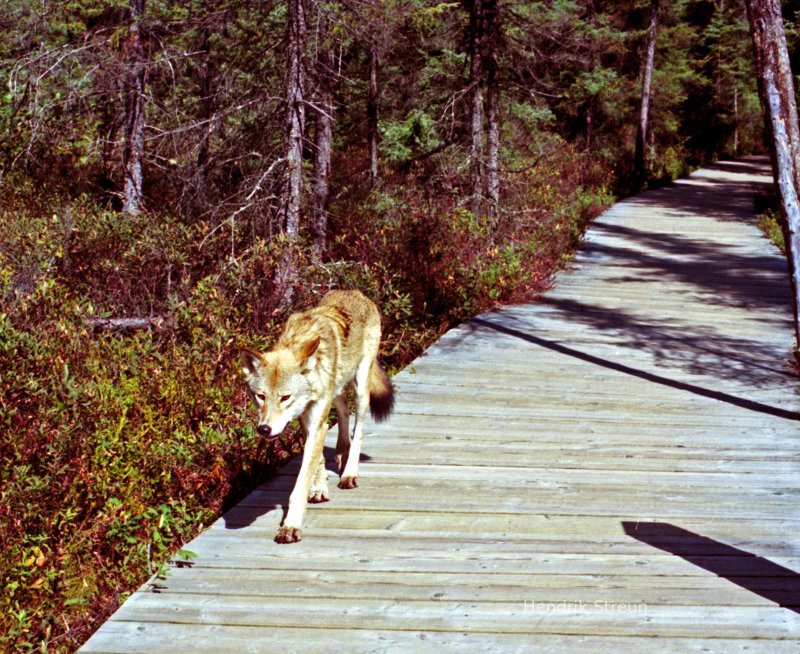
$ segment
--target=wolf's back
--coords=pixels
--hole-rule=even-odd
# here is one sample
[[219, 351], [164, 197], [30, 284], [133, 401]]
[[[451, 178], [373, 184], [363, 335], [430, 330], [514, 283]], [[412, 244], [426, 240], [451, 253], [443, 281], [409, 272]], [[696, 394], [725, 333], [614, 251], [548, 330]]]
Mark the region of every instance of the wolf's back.
[[376, 422], [384, 421], [392, 411], [394, 403], [394, 393], [391, 381], [376, 359], [381, 335], [380, 313], [375, 304], [358, 291], [348, 290], [334, 290], [325, 295], [317, 311], [324, 311], [329, 319], [337, 323], [342, 335], [343, 347], [339, 360], [343, 362], [343, 368], [354, 372], [360, 361], [366, 356], [372, 359], [367, 385], [369, 396], [370, 411]]

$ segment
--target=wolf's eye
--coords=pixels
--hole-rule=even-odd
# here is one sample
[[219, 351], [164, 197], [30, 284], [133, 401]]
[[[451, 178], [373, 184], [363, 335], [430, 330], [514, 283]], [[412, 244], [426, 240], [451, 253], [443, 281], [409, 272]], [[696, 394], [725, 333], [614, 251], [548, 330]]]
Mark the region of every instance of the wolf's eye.
[[265, 395], [261, 394], [255, 394], [255, 396], [259, 403], [264, 403], [266, 399]]
[[280, 400], [281, 403], [285, 403], [289, 401], [290, 400], [292, 396], [290, 395], [285, 395], [281, 397]]

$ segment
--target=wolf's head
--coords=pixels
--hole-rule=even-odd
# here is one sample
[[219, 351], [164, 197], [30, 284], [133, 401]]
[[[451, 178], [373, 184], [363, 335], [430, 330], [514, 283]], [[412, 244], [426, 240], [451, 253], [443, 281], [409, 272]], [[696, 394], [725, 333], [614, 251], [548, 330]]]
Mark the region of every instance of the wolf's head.
[[242, 366], [250, 396], [258, 412], [258, 432], [265, 437], [276, 437], [282, 432], [288, 423], [300, 417], [313, 397], [309, 376], [316, 364], [316, 354], [320, 341], [318, 337], [291, 349], [282, 347], [263, 353], [242, 349], [240, 353]]

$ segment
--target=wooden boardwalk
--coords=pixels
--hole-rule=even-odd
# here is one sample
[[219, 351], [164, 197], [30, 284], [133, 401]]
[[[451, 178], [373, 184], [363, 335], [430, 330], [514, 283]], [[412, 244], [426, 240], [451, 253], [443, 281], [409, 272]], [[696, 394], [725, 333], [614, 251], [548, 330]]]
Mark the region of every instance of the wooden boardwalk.
[[[800, 397], [789, 364], [793, 339], [785, 262], [753, 225], [753, 190], [770, 180], [766, 160], [719, 163], [677, 183], [618, 204], [595, 221], [579, 254], [540, 302], [489, 312], [451, 331], [395, 379], [399, 402], [389, 423], [367, 428], [358, 490], [339, 490], [332, 476], [330, 503], [309, 506], [301, 544], [279, 546], [272, 541], [294, 480], [296, 463], [251, 495], [185, 548], [198, 554], [193, 566], [181, 568], [134, 594], [83, 648], [85, 652], [350, 652], [700, 652], [800, 653]], [[331, 463], [335, 437], [325, 451]]]

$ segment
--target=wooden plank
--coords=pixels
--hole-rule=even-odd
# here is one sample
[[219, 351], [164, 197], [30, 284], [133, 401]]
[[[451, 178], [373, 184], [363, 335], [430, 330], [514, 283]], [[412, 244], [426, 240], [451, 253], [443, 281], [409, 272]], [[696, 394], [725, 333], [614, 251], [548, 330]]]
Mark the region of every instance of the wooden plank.
[[[662, 413], [680, 413], [684, 416], [706, 413], [711, 407], [720, 413], [727, 413], [744, 420], [759, 421], [759, 414], [770, 415], [774, 409], [777, 418], [800, 422], [800, 411], [796, 411], [794, 403], [777, 401], [772, 397], [734, 397], [717, 399], [710, 396], [713, 392], [721, 395], [720, 390], [698, 389], [698, 393], [685, 392], [661, 387], [641, 391], [642, 399], [637, 402], [621, 389], [617, 395], [608, 393], [606, 387], [600, 392], [582, 387], [558, 390], [557, 384], [545, 391], [533, 393], [526, 389], [514, 389], [502, 386], [483, 389], [448, 386], [448, 392], [439, 391], [433, 400], [429, 391], [434, 384], [404, 384], [399, 387], [399, 392], [407, 402], [403, 407], [407, 413], [418, 407], [424, 411], [426, 407], [445, 406], [464, 414], [463, 405], [471, 406], [482, 415], [491, 415], [490, 409], [510, 409], [524, 416], [526, 412], [565, 411], [565, 394], [571, 392], [581, 392], [580, 405], [569, 403], [569, 414], [580, 415], [589, 412], [596, 414], [602, 411], [618, 413], [623, 408], [627, 415], [649, 414], [655, 409]], [[786, 410], [786, 416], [776, 414], [780, 410]], [[479, 409], [476, 400], [487, 407]], [[709, 396], [700, 393], [707, 390]]]
[[[676, 471], [642, 471], [631, 469], [615, 471], [616, 477], [612, 486], [608, 482], [608, 470], [590, 470], [555, 467], [543, 468], [534, 463], [528, 467], [489, 465], [446, 465], [430, 463], [424, 467], [424, 478], [420, 478], [420, 467], [403, 463], [390, 464], [370, 462], [367, 468], [376, 488], [393, 486], [411, 480], [419, 490], [433, 489], [449, 490], [447, 484], [452, 484], [455, 492], [465, 483], [480, 487], [475, 490], [481, 492], [480, 484], [493, 477], [492, 488], [502, 492], [522, 486], [573, 488], [592, 491], [611, 486], [618, 488], [658, 488], [658, 492], [676, 489], [686, 489], [693, 493], [701, 487], [705, 493], [715, 488], [725, 493], [742, 490], [755, 496], [764, 491], [771, 495], [782, 489], [790, 492], [797, 489], [797, 470], [781, 473], [774, 469], [765, 475], [744, 475], [727, 471], [682, 472]], [[270, 488], [274, 490], [291, 490], [295, 476], [293, 471], [284, 469]]]
[[446, 412], [422, 414], [400, 404], [393, 415], [391, 424], [384, 425], [378, 430], [371, 426], [365, 427], [365, 433], [374, 435], [365, 438], [365, 443], [386, 436], [410, 434], [435, 435], [441, 439], [454, 438], [472, 439], [487, 442], [524, 439], [530, 442], [546, 442], [590, 444], [599, 443], [631, 446], [648, 445], [687, 447], [695, 445], [707, 447], [741, 447], [751, 449], [757, 443], [768, 453], [773, 447], [793, 449], [798, 446], [797, 430], [793, 423], [789, 426], [765, 416], [744, 420], [741, 415], [720, 417], [713, 415], [685, 417], [681, 416], [662, 416], [656, 411], [647, 416], [630, 416], [610, 415], [601, 419], [589, 415], [542, 415], [537, 421], [524, 416], [505, 415], [500, 422], [480, 422], [470, 415], [453, 415]]
[[255, 596], [235, 596], [222, 598], [212, 595], [171, 593], [167, 595], [140, 592], [128, 600], [128, 621], [188, 624], [218, 624], [280, 628], [290, 625], [300, 627], [310, 623], [320, 628], [383, 629], [388, 621], [398, 630], [416, 629], [449, 632], [559, 633], [621, 636], [633, 633], [643, 636], [663, 638], [692, 636], [703, 638], [795, 638], [800, 631], [800, 615], [774, 606], [763, 607], [658, 606], [631, 604], [622, 595], [612, 606], [579, 600], [561, 609], [536, 608], [536, 598], [520, 598], [510, 602], [396, 601], [362, 599], [357, 602], [328, 598], [321, 602], [315, 599], [285, 598], [279, 603]]
[[389, 447], [382, 438], [365, 448], [364, 454], [372, 463], [392, 463], [416, 465], [468, 465], [478, 461], [490, 461], [501, 467], [534, 467], [538, 469], [556, 468], [580, 470], [602, 470], [607, 474], [614, 471], [655, 471], [700, 472], [721, 471], [747, 475], [796, 474], [797, 463], [800, 458], [800, 450], [777, 449], [771, 452], [717, 448], [697, 448], [661, 447], [633, 444], [614, 447], [563, 443], [543, 442], [533, 439], [485, 442], [475, 439], [464, 439], [457, 436], [433, 441], [422, 434], [407, 435], [403, 433], [392, 436], [395, 442]]
[[[576, 535], [597, 539], [601, 542], [614, 541], [625, 535], [622, 522], [628, 519], [636, 521], [637, 517], [591, 515], [529, 514], [486, 513], [474, 515], [466, 522], [463, 514], [451, 512], [415, 512], [403, 510], [360, 510], [353, 508], [345, 508], [331, 502], [321, 511], [308, 510], [304, 524], [309, 528], [325, 530], [355, 530], [368, 536], [377, 529], [395, 533], [416, 532], [453, 538], [455, 542], [464, 538], [497, 538], [499, 534], [520, 540], [560, 537], [565, 536], [579, 544], [583, 540]], [[696, 517], [688, 516], [680, 520], [679, 526], [688, 530], [730, 545], [752, 542], [755, 534], [775, 545], [794, 541], [790, 536], [800, 531], [800, 519], [795, 515], [750, 518], [742, 517], [733, 522], [725, 516]], [[210, 535], [217, 531], [263, 529], [276, 529], [282, 516], [281, 507], [248, 506], [238, 505], [205, 532]], [[761, 545], [757, 551], [770, 552], [769, 545]], [[643, 524], [656, 520], [639, 518]], [[798, 550], [795, 542], [793, 553]]]
[[[633, 400], [619, 399], [610, 404], [581, 405], [576, 408], [574, 404], [567, 406], [566, 402], [526, 407], [515, 407], [508, 404], [500, 406], [465, 401], [448, 403], [426, 398], [424, 402], [399, 406], [397, 410], [398, 415], [418, 416], [417, 420], [434, 416], [452, 419], [484, 420], [485, 433], [498, 433], [498, 426], [509, 420], [527, 421], [531, 429], [545, 421], [565, 421], [577, 425], [581, 423], [594, 424], [605, 422], [617, 422], [620, 415], [627, 411], [629, 419], [626, 424], [635, 425], [672, 424], [676, 431], [685, 426], [698, 426], [715, 427], [718, 433], [725, 433], [718, 427], [722, 418], [714, 413], [715, 406], [688, 406], [686, 412], [681, 412], [678, 406], [638, 406]], [[747, 427], [753, 432], [768, 423], [760, 412], [743, 409], [737, 412], [730, 411], [724, 418], [725, 422], [733, 422], [735, 426]], [[662, 441], [670, 436], [666, 433], [662, 433]]]
[[[751, 369], [739, 372], [745, 379], [757, 372], [760, 380], [767, 374], [775, 376], [774, 382], [783, 382], [790, 393], [792, 388], [785, 364], [791, 360], [791, 339], [779, 344], [753, 343], [774, 325], [765, 324], [753, 325], [746, 331], [740, 326], [722, 336], [710, 330], [690, 332], [680, 324], [621, 324], [621, 320], [608, 314], [595, 318], [591, 316], [575, 317], [572, 321], [577, 325], [584, 323], [584, 329], [574, 326], [572, 336], [545, 323], [540, 330], [537, 324], [504, 323], [494, 316], [486, 316], [484, 330], [464, 331], [458, 338], [441, 344], [437, 350], [429, 352], [419, 363], [431, 361], [434, 355], [440, 366], [443, 360], [459, 363], [463, 361], [488, 362], [507, 357], [510, 348], [516, 355], [509, 363], [511, 371], [517, 365], [543, 359], [543, 363], [560, 361], [567, 365], [607, 374], [614, 369], [603, 365], [602, 356], [634, 370], [648, 364], [652, 370], [679, 370], [691, 377], [704, 378], [729, 369], [722, 364], [734, 365], [744, 363]], [[705, 362], [707, 369], [688, 367], [689, 362]], [[562, 376], [570, 374], [570, 369], [555, 368], [554, 372]], [[476, 350], [466, 353], [461, 348], [469, 344], [476, 346]], [[503, 327], [513, 330], [512, 334], [502, 332]], [[587, 366], [589, 356], [592, 363]]]
[[[709, 576], [709, 570], [728, 580], [752, 577], [761, 569], [770, 571], [770, 576], [760, 576], [756, 584], [743, 584], [751, 590], [757, 588], [781, 588], [794, 594], [787, 599], [793, 605], [798, 604], [797, 557], [772, 555], [758, 560], [751, 556], [689, 555], [679, 557], [663, 554], [649, 554], [643, 551], [636, 554], [584, 552], [566, 554], [546, 550], [539, 552], [527, 542], [512, 542], [502, 548], [501, 533], [488, 538], [483, 544], [438, 539], [432, 535], [426, 538], [408, 536], [405, 552], [388, 555], [382, 554], [389, 544], [388, 539], [359, 539], [358, 535], [339, 538], [339, 548], [334, 538], [316, 537], [314, 543], [297, 548], [298, 554], [288, 557], [277, 552], [271, 546], [274, 529], [253, 533], [246, 539], [240, 534], [223, 534], [207, 540], [194, 552], [205, 559], [202, 567], [240, 571], [239, 576], [250, 576], [250, 571], [267, 570], [287, 572], [301, 570], [349, 572], [354, 579], [374, 573], [397, 574], [398, 581], [408, 574], [425, 573], [444, 576], [489, 573], [496, 575], [521, 575], [529, 584], [538, 585], [538, 577], [569, 575], [594, 576], [600, 575], [624, 578], [661, 576], [670, 578], [675, 587], [684, 587], [684, 578]], [[354, 556], [343, 559], [341, 547], [346, 547]], [[548, 547], [557, 546], [558, 542], [548, 541]], [[171, 588], [168, 577], [163, 587]], [[565, 540], [561, 546], [574, 545]], [[394, 535], [399, 540], [402, 531]]]
[[[342, 510], [332, 505], [326, 512], [309, 512], [306, 523], [324, 528], [385, 529], [401, 532], [406, 530], [445, 534], [483, 534], [496, 536], [501, 533], [509, 537], [582, 534], [602, 539], [623, 534], [622, 521], [629, 518], [635, 521], [638, 517], [608, 516], [586, 513], [579, 515], [545, 514], [533, 515], [498, 513], [476, 514], [466, 523], [462, 515], [454, 513], [432, 513], [389, 510], [370, 510], [366, 511]], [[681, 519], [680, 526], [691, 531], [730, 544], [751, 538], [756, 534], [776, 542], [791, 542], [797, 547], [796, 533], [800, 532], [800, 519], [794, 512], [790, 515], [764, 516], [755, 518], [741, 517], [734, 522], [723, 516], [696, 517], [691, 515]], [[239, 507], [220, 522], [229, 526], [240, 525], [246, 520], [248, 525], [263, 524], [256, 517], [277, 523], [281, 512], [270, 515], [265, 514], [262, 507]], [[653, 520], [639, 517], [643, 523]]]
[[[301, 627], [284, 625], [275, 629], [223, 624], [216, 625], [141, 623], [110, 621], [82, 651], [93, 654], [147, 654], [165, 651], [175, 654], [262, 653], [272, 651], [300, 651], [310, 654], [346, 651], [353, 652], [413, 652], [417, 654], [440, 654], [444, 652], [471, 654], [479, 651], [527, 654], [535, 649], [538, 654], [582, 654], [601, 651], [618, 652], [653, 652], [654, 638], [644, 636], [612, 636], [544, 634], [514, 634], [491, 632], [456, 633], [418, 630], [348, 629], [327, 625], [322, 629], [309, 624]], [[750, 638], [712, 638], [707, 639], [687, 638], [658, 639], [657, 646], [659, 654], [797, 654], [799, 642], [795, 640], [754, 640]]]
[[[446, 513], [453, 512], [471, 515], [496, 513], [526, 515], [550, 514], [581, 516], [587, 514], [586, 503], [594, 505], [592, 515], [623, 516], [630, 519], [657, 518], [667, 521], [681, 520], [687, 517], [725, 517], [731, 520], [764, 516], [791, 515], [797, 511], [797, 493], [779, 495], [775, 497], [750, 497], [749, 493], [735, 494], [722, 491], [711, 493], [669, 491], [642, 498], [634, 497], [636, 487], [584, 492], [580, 490], [537, 488], [526, 486], [504, 491], [493, 486], [493, 479], [484, 484], [489, 490], [481, 489], [479, 484], [441, 484], [444, 488], [421, 490], [413, 484], [382, 485], [366, 477], [359, 477], [360, 492], [335, 493], [335, 505], [362, 511], [386, 510], [401, 508], [408, 512]], [[292, 483], [283, 490], [256, 491], [244, 501], [244, 506], [265, 507], [286, 507]], [[331, 503], [314, 507], [317, 512], [330, 510]], [[701, 496], [706, 504], [697, 505]]]
[[[673, 539], [668, 537], [652, 538], [652, 543], [647, 543], [619, 534], [603, 534], [601, 538], [591, 538], [585, 534], [517, 533], [501, 532], [455, 532], [427, 530], [411, 523], [407, 527], [380, 529], [344, 522], [344, 526], [332, 527], [333, 522], [327, 514], [311, 521], [314, 527], [315, 547], [335, 552], [340, 550], [343, 545], [376, 549], [392, 545], [392, 541], [400, 540], [416, 547], [437, 547], [444, 551], [449, 551], [464, 544], [467, 550], [474, 550], [478, 544], [493, 544], [496, 549], [522, 551], [526, 554], [546, 554], [570, 552], [587, 556], [622, 554], [630, 556], [656, 556], [652, 549], [654, 543], [687, 557], [720, 557], [738, 549], [742, 557], [749, 556], [756, 557], [751, 563], [768, 567], [778, 559], [786, 563], [800, 554], [793, 543], [770, 539], [768, 535], [761, 537], [733, 538], [730, 542], [724, 543], [699, 535], [693, 538]], [[797, 587], [797, 578], [790, 569], [782, 570], [775, 568], [770, 575], [753, 579], [753, 585], [763, 581], [769, 587], [788, 589]], [[269, 541], [273, 534], [272, 526], [261, 520], [243, 533], [245, 538]], [[229, 523], [226, 527], [209, 530], [210, 537], [218, 544], [227, 539], [233, 540], [240, 536], [234, 531], [245, 527], [241, 524]], [[191, 566], [181, 563], [172, 564], [169, 573], [194, 569], [220, 567], [201, 561]], [[690, 575], [663, 578], [665, 584], [675, 586], [685, 577], [707, 576], [693, 569]], [[637, 568], [625, 578], [640, 577], [647, 574]], [[532, 570], [529, 576], [539, 578], [542, 573]], [[361, 575], [368, 576], [368, 571], [361, 571]], [[567, 577], [576, 573], [562, 573]], [[250, 566], [259, 571], [260, 566]]]
[[[245, 578], [234, 580], [227, 568], [176, 569], [161, 583], [155, 583], [150, 592], [228, 596], [243, 595], [269, 598], [322, 596], [337, 599], [432, 600], [497, 602], [536, 596], [537, 601], [551, 603], [574, 602], [580, 597], [591, 597], [598, 602], [618, 602], [623, 591], [629, 604], [652, 604], [682, 606], [689, 604], [716, 606], [773, 606], [772, 601], [726, 580], [710, 576], [687, 576], [675, 578], [656, 575], [530, 575], [490, 573], [472, 573], [406, 572], [402, 576], [394, 572], [364, 572], [354, 575], [352, 570], [285, 570], [278, 578], [272, 569], [249, 569]], [[758, 587], [771, 591], [773, 598], [787, 603], [796, 602], [796, 580], [778, 577], [758, 580]]]
[[[731, 371], [730, 379], [724, 380], [746, 386], [751, 393], [755, 384], [760, 394], [767, 393], [786, 399], [792, 399], [794, 388], [792, 372], [779, 358], [770, 360], [765, 357], [763, 362], [751, 351], [750, 355], [740, 354], [735, 348], [711, 346], [701, 357], [693, 354], [684, 357], [683, 363], [702, 361], [715, 364], [718, 371]], [[553, 383], [571, 383], [590, 389], [594, 386], [598, 392], [604, 388], [596, 388], [596, 382], [601, 379], [617, 387], [630, 386], [635, 383], [645, 392], [663, 390], [662, 386], [641, 383], [641, 379], [631, 379], [631, 375], [610, 367], [590, 366], [571, 358], [562, 356], [558, 357], [544, 351], [536, 354], [536, 365], [560, 360], [561, 364], [554, 372]], [[449, 362], [454, 369], [463, 374], [450, 379], [452, 383], [462, 387], [469, 386], [470, 379], [480, 379], [486, 372], [486, 365], [498, 356], [502, 356], [505, 347], [493, 352], [491, 348], [482, 348], [483, 356], [474, 355], [467, 359], [459, 358]], [[525, 382], [525, 374], [529, 374], [532, 357], [517, 349], [518, 358], [499, 371], [497, 382], [501, 384], [516, 377], [516, 387]], [[426, 378], [430, 375], [430, 383], [447, 373], [440, 367], [424, 358], [414, 365], [415, 374], [407, 378], [401, 378], [401, 383], [414, 383], [423, 378], [419, 373], [424, 373]], [[661, 369], [665, 375], [672, 360], [661, 354], [659, 349], [655, 348], [652, 352], [641, 354], [641, 362], [652, 364], [655, 354], [662, 356]], [[572, 349], [583, 354], [586, 341], [574, 340], [551, 341], [554, 345]], [[633, 345], [629, 338], [621, 338], [617, 341], [630, 350]], [[676, 365], [682, 362], [675, 357], [689, 349], [669, 353]], [[601, 352], [594, 348], [590, 353], [598, 356]], [[636, 355], [627, 360], [628, 366]], [[774, 384], [781, 385], [775, 389]]]

